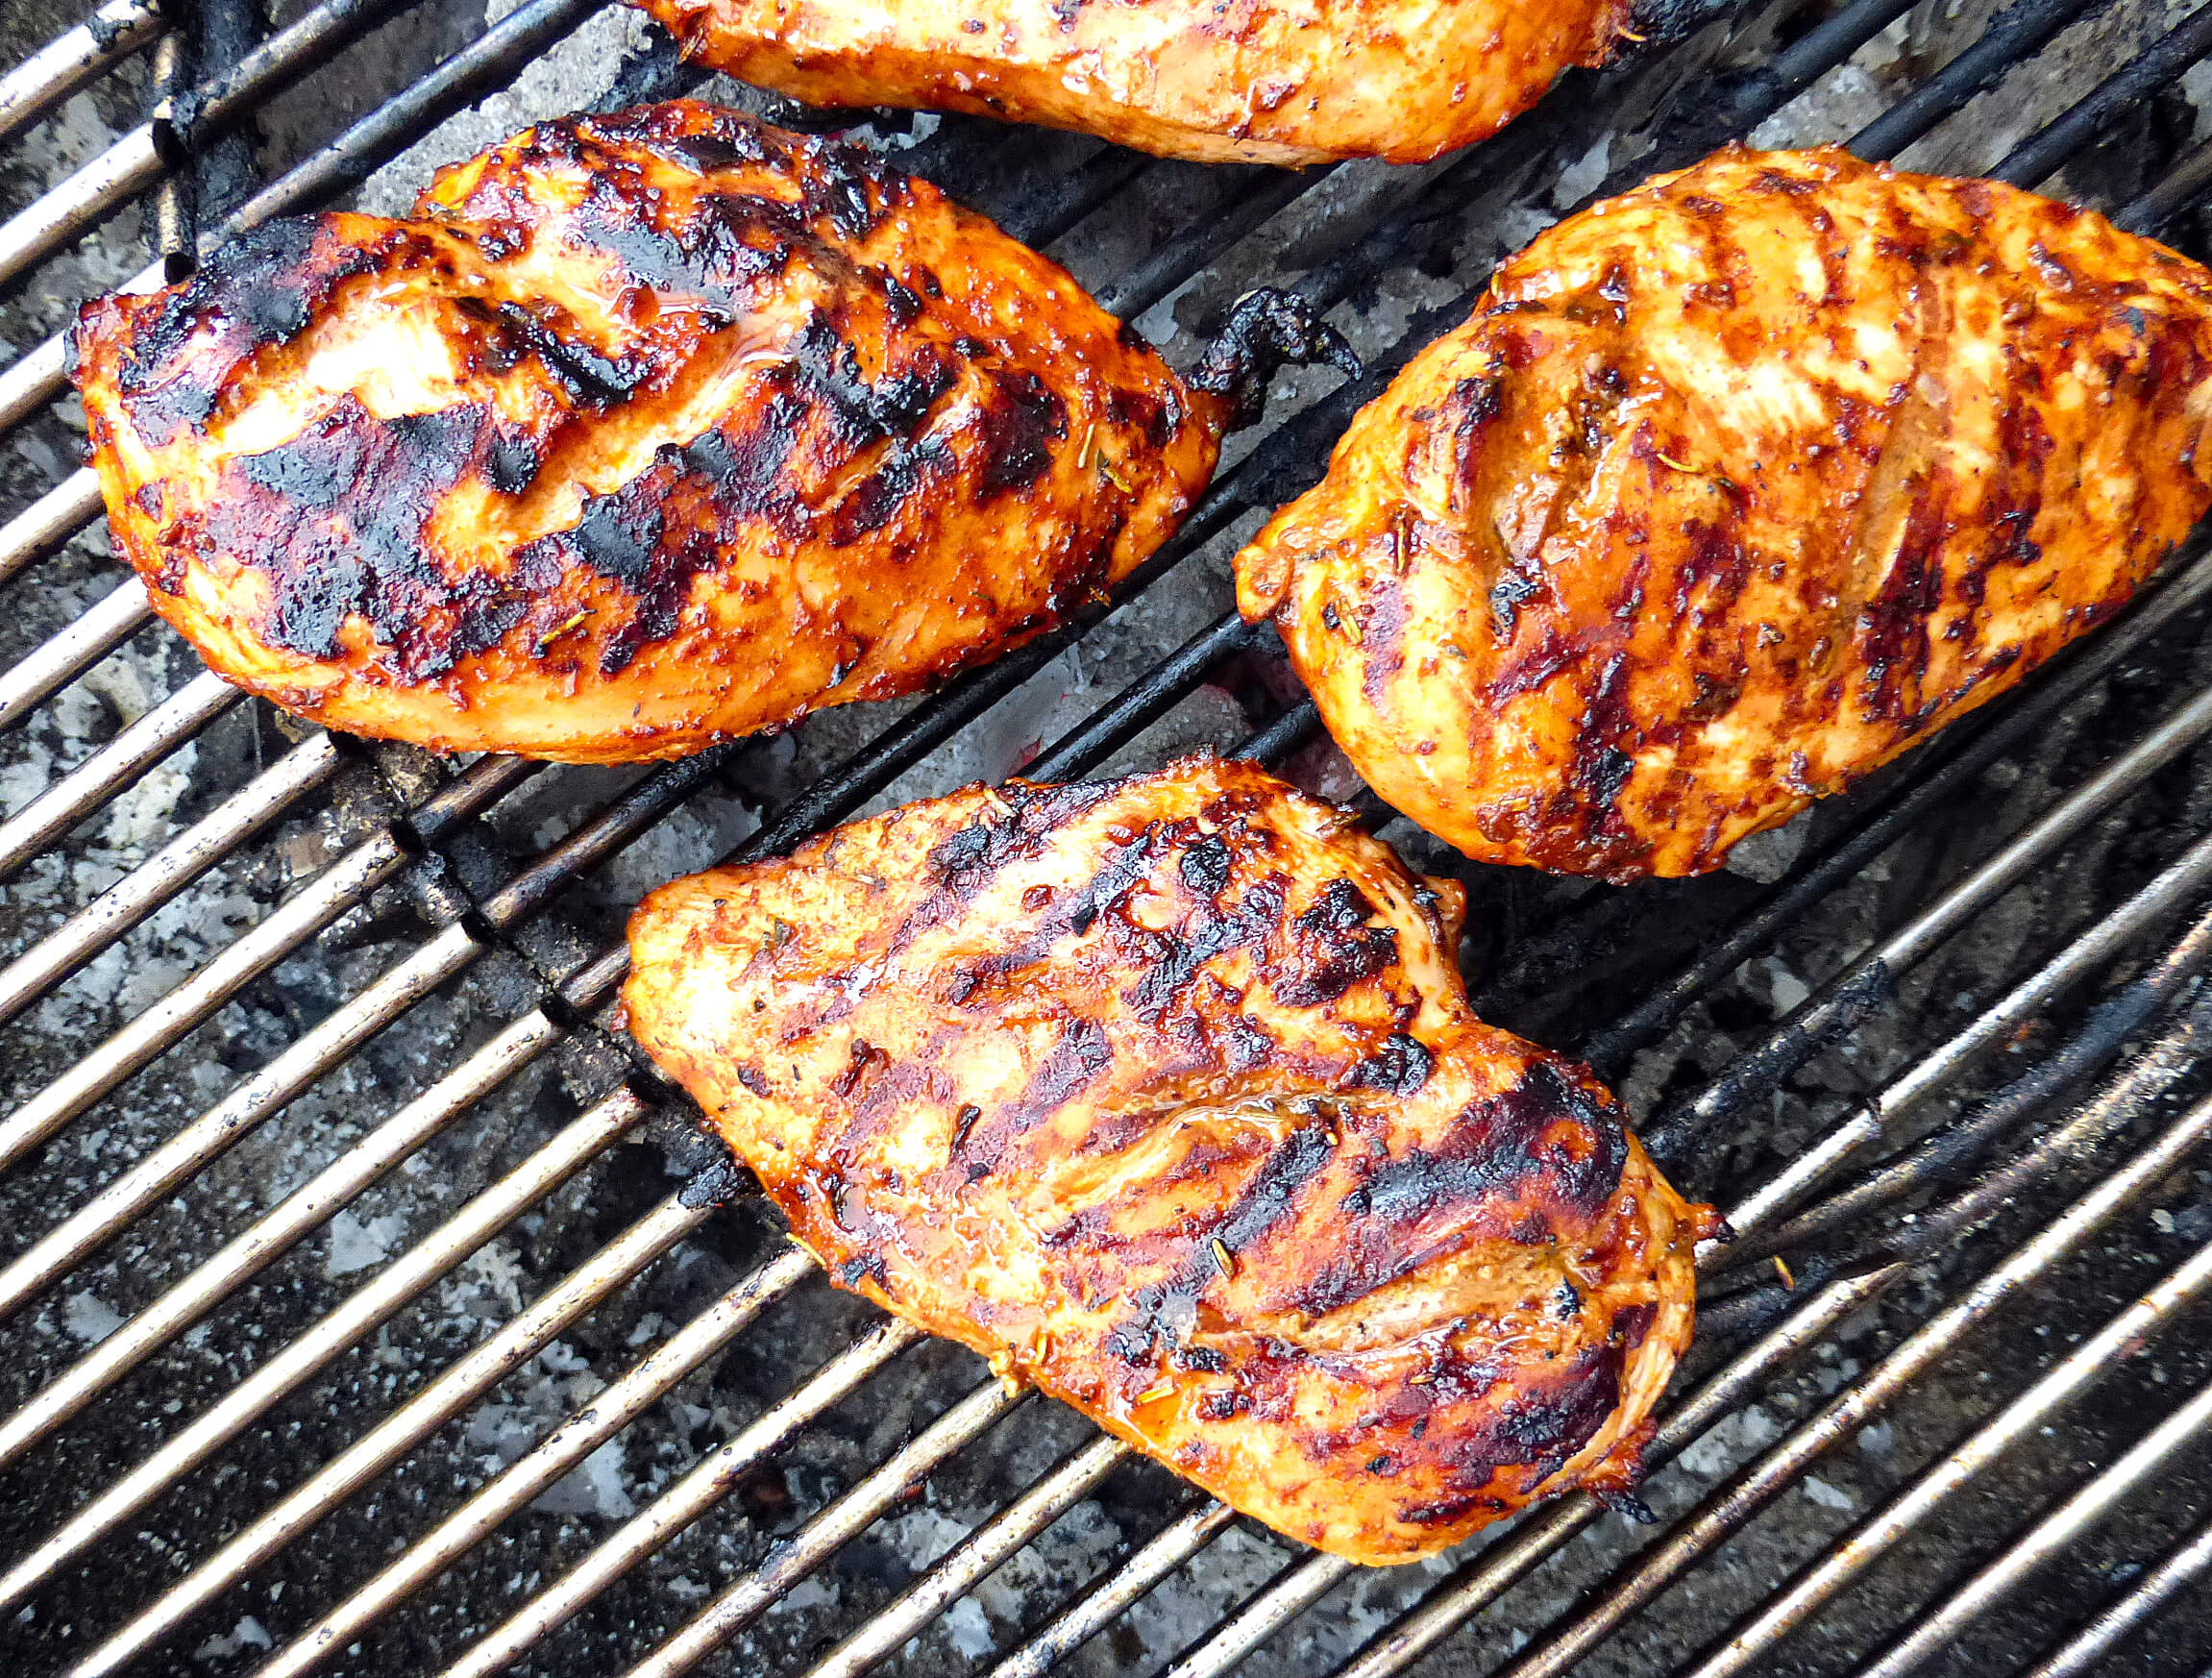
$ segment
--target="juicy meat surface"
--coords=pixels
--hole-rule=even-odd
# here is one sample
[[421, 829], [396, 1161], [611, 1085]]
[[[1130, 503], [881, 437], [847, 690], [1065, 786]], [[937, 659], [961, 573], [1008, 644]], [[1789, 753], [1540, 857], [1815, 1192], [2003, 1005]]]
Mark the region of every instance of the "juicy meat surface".
[[1694, 1242], [1713, 1225], [1667, 1186], [1587, 1072], [1474, 1018], [1455, 962], [1461, 888], [1421, 880], [1341, 813], [1242, 763], [1197, 759], [1118, 782], [972, 788], [840, 828], [783, 860], [712, 872], [660, 888], [631, 921], [630, 1029], [690, 1093], [835, 1279], [1066, 1401], [1224, 1500], [1295, 1539], [1369, 1565], [1424, 1557], [1542, 1494], [1633, 1484], [1648, 1417], [1692, 1330]]
[[597, 762], [676, 756], [839, 703], [906, 694], [1030, 636], [1119, 579], [1165, 539], [1210, 476], [1229, 402], [1185, 384], [1056, 266], [937, 192], [844, 148], [684, 101], [540, 126], [435, 178], [408, 221], [337, 213], [268, 224], [226, 247], [180, 286], [88, 304], [75, 334], [76, 368], [114, 537], [168, 620], [230, 680], [338, 728], [431, 746]]
[[1332, 733], [1376, 792], [1472, 857], [1621, 879], [1706, 872], [1742, 836], [1779, 824], [2005, 690], [2121, 605], [2212, 503], [2200, 443], [2212, 396], [2212, 274], [2090, 213], [1994, 183], [1908, 176], [1831, 151], [1766, 155], [1732, 149], [1561, 223], [1502, 266], [1471, 321], [1420, 355], [1351, 426], [1322, 483], [1280, 512], [1237, 560], [1242, 611], [1273, 619]]
[[819, 106], [893, 106], [954, 111], [1077, 130], [1155, 154], [1203, 160], [1300, 164], [1359, 156], [1423, 161], [1490, 135], [1537, 100], [1565, 67], [1602, 62], [1617, 38], [1633, 32], [1630, 0], [1560, 0], [1536, 8], [1504, 0], [1241, 0], [1231, 8], [1204, 0], [634, 0], [665, 25], [695, 60]]

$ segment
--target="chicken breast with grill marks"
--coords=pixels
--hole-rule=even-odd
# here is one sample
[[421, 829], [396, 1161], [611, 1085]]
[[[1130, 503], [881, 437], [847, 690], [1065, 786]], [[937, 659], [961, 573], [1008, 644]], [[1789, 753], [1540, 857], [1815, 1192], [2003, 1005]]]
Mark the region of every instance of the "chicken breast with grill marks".
[[634, 0], [674, 33], [690, 58], [819, 106], [893, 106], [961, 111], [1085, 132], [1151, 153], [1198, 160], [1302, 164], [1357, 157], [1423, 161], [1487, 136], [1537, 101], [1566, 67], [1603, 62], [1619, 38], [1640, 39], [1686, 6], [1680, 0], [1560, 0], [1540, 8], [1489, 0]]
[[410, 221], [344, 214], [273, 223], [241, 237], [181, 286], [88, 305], [75, 333], [76, 367], [114, 537], [167, 619], [229, 679], [336, 728], [442, 748], [602, 762], [678, 755], [846, 701], [904, 695], [1036, 633], [1121, 579], [1167, 537], [1206, 482], [1251, 372], [1310, 325], [1279, 295], [1255, 296], [1187, 384], [1054, 265], [938, 194], [851, 150], [683, 102], [544, 125], [436, 177]]
[[835, 1279], [1079, 1408], [1117, 1435], [1288, 1536], [1366, 1564], [1404, 1562], [1438, 1551], [1530, 1500], [1581, 1483], [1605, 1492], [1633, 1484], [1649, 1416], [1692, 1329], [1694, 1242], [1715, 1223], [1666, 1185], [1588, 1073], [1474, 1018], [1455, 964], [1461, 888], [1421, 880], [1341, 813], [1242, 763], [1199, 759], [1116, 782], [971, 789], [842, 827], [782, 860], [714, 871], [655, 891], [631, 921], [630, 1030], [691, 1095]]
[[1281, 511], [1237, 560], [1243, 612], [1273, 619], [1333, 734], [1371, 786], [1408, 815], [1475, 857], [1622, 879], [1712, 870], [1739, 838], [1784, 821], [2003, 691], [2121, 605], [2212, 503], [2203, 433], [2212, 404], [2212, 274], [2097, 216], [1998, 184], [1905, 175], [1833, 151], [1767, 155], [1733, 149], [1566, 220], [1503, 265], [1471, 321], [1419, 356], [1346, 432], [1323, 483]]

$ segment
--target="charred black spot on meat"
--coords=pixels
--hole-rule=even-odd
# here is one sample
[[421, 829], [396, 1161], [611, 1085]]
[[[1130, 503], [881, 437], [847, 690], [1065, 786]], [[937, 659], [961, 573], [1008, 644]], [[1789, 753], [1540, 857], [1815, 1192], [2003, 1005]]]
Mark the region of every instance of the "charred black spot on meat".
[[304, 331], [341, 281], [378, 269], [406, 234], [361, 247], [340, 247], [316, 259], [317, 221], [284, 217], [247, 231], [217, 248], [185, 284], [161, 297], [151, 317], [135, 328], [117, 358], [117, 389], [133, 421], [155, 448], [171, 443], [182, 429], [204, 426], [219, 399], [221, 388], [240, 361], [261, 348], [288, 342]]
[[594, 570], [638, 592], [646, 585], [650, 564], [663, 533], [663, 509], [657, 501], [617, 493], [587, 498], [570, 538], [577, 555]]
[[1337, 878], [1324, 887], [1315, 903], [1291, 921], [1290, 946], [1297, 960], [1291, 971], [1273, 976], [1273, 991], [1279, 1002], [1291, 1007], [1315, 1007], [1335, 1001], [1355, 985], [1393, 966], [1397, 959], [1397, 932], [1389, 926], [1374, 925], [1375, 905], [1350, 878]]
[[479, 460], [488, 446], [492, 418], [477, 405], [380, 421], [348, 395], [327, 415], [275, 449], [235, 460], [223, 474], [230, 493], [217, 496], [205, 516], [209, 541], [224, 552], [249, 556], [269, 578], [271, 602], [263, 632], [270, 643], [316, 659], [338, 655], [340, 626], [355, 612], [366, 617], [379, 641], [398, 651], [403, 674], [415, 680], [438, 674], [483, 646], [501, 619], [520, 612], [515, 594], [529, 585], [524, 576], [501, 583], [478, 575], [449, 580], [428, 556], [422, 532], [427, 515]]
[[975, 415], [981, 457], [977, 484], [980, 500], [987, 501], [1032, 484], [1050, 466], [1055, 447], [1068, 439], [1068, 417], [1065, 402], [1032, 372], [995, 373]]
[[[1458, 1429], [1438, 1441], [1438, 1457], [1451, 1471], [1452, 1482], [1471, 1495], [1482, 1493], [1500, 1469], [1524, 1469], [1532, 1482], [1555, 1474], [1594, 1437], [1620, 1401], [1625, 1358], [1623, 1345], [1616, 1343], [1582, 1350], [1558, 1370], [1522, 1370], [1510, 1394], [1483, 1422]], [[1466, 1511], [1463, 1501], [1451, 1500], [1433, 1509], [1407, 1511], [1404, 1518], [1419, 1523], [1453, 1518]]]
[[1186, 382], [1193, 388], [1228, 399], [1232, 430], [1257, 418], [1265, 406], [1268, 381], [1282, 365], [1321, 362], [1334, 366], [1350, 378], [1359, 378], [1362, 365], [1346, 341], [1307, 299], [1293, 292], [1262, 287], [1240, 297], [1220, 333], [1210, 343]]
[[647, 357], [609, 358], [570, 331], [565, 333], [555, 322], [509, 300], [497, 305], [497, 318], [515, 343], [537, 358], [577, 403], [602, 408], [621, 405], [654, 375], [653, 364]]
[[498, 431], [493, 435], [485, 454], [484, 470], [486, 482], [499, 493], [513, 496], [523, 494], [536, 479], [542, 464], [537, 449], [528, 437]]
[[1194, 842], [1182, 852], [1178, 865], [1179, 873], [1186, 886], [1201, 898], [1212, 899], [1227, 885], [1232, 871], [1232, 858], [1227, 845], [1219, 836], [1208, 835]]
[[1518, 1083], [1500, 1095], [1484, 1098], [1462, 1113], [1442, 1147], [1433, 1152], [1416, 1147], [1374, 1169], [1342, 1202], [1346, 1215], [1401, 1226], [1453, 1214], [1489, 1195], [1553, 1200], [1584, 1216], [1593, 1216], [1617, 1189], [1629, 1153], [1619, 1116], [1548, 1057], [1534, 1062]]
[[926, 852], [925, 865], [937, 878], [941, 901], [934, 893], [909, 919], [916, 928], [935, 924], [954, 905], [968, 902], [1009, 864], [1037, 855], [1055, 829], [1105, 801], [1117, 789], [1110, 783], [1079, 783], [1058, 786], [1009, 785], [998, 790], [997, 799], [1005, 807], [1004, 814], [987, 814], [949, 835]]
[[1425, 1086], [1435, 1067], [1435, 1055], [1415, 1038], [1402, 1032], [1392, 1033], [1379, 1053], [1359, 1064], [1353, 1071], [1353, 1081], [1360, 1086], [1402, 1098], [1411, 1098]]
[[1262, 1242], [1271, 1230], [1293, 1217], [1302, 1189], [1320, 1175], [1340, 1144], [1329, 1123], [1316, 1122], [1293, 1130], [1272, 1147], [1220, 1221], [1196, 1241], [1168, 1275], [1138, 1291], [1129, 1298], [1128, 1311], [1111, 1333], [1109, 1345], [1131, 1363], [1156, 1356], [1164, 1345], [1177, 1363], [1203, 1368], [1196, 1360], [1213, 1354], [1211, 1348], [1189, 1344], [1199, 1323], [1198, 1296], [1224, 1279], [1221, 1252], [1234, 1257]]

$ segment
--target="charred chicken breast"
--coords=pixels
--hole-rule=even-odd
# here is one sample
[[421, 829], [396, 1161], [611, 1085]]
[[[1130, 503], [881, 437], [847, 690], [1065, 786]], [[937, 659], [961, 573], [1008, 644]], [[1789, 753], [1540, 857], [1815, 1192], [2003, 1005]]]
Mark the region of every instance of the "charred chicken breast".
[[1561, 0], [1539, 8], [1491, 0], [1243, 0], [1230, 8], [1205, 0], [634, 0], [671, 30], [690, 57], [743, 79], [820, 106], [893, 106], [962, 111], [1077, 130], [1155, 154], [1203, 160], [1295, 164], [1356, 157], [1422, 161], [1488, 136], [1536, 101], [1566, 67], [1601, 62], [1621, 37], [1639, 39], [1629, 0]]
[[1258, 296], [1187, 385], [1052, 264], [940, 195], [852, 152], [692, 102], [546, 124], [436, 177], [408, 221], [342, 213], [273, 223], [243, 236], [180, 286], [88, 305], [75, 333], [76, 368], [114, 538], [169, 621], [232, 681], [340, 729], [444, 748], [601, 762], [678, 755], [842, 702], [904, 694], [1031, 635], [1122, 577], [1167, 536], [1208, 479], [1246, 367], [1293, 317], [1280, 298]]
[[1475, 857], [1621, 879], [1711, 870], [1743, 836], [1778, 824], [2005, 690], [2124, 602], [2212, 502], [2202, 437], [2212, 404], [2212, 274], [2097, 216], [1998, 184], [1905, 175], [1833, 151], [1765, 155], [1732, 149], [1565, 221], [1502, 266], [1471, 321], [1419, 356], [1346, 432], [1323, 483], [1281, 511], [1238, 559], [1240, 602], [1248, 618], [1272, 617], [1335, 737], [1372, 786], [1405, 813]]
[[1711, 1214], [1681, 1201], [1624, 1127], [1618, 1103], [1583, 1070], [1473, 1018], [1455, 963], [1460, 888], [1422, 881], [1342, 814], [1244, 764], [1202, 759], [1117, 782], [971, 789], [844, 827], [784, 859], [683, 878], [650, 896], [630, 924], [629, 1028], [706, 1113], [835, 1279], [1063, 1399], [1221, 1498], [1296, 1539], [1367, 1564], [1435, 1553], [1531, 1499], [1578, 1484], [1617, 1489], [1633, 1481], [1649, 1414], [1692, 1329], [1692, 1249]]

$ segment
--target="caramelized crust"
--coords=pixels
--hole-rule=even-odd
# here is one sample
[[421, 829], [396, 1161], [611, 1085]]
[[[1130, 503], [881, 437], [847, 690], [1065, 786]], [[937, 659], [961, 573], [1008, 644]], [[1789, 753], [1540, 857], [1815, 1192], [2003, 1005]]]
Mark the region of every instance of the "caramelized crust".
[[690, 57], [745, 80], [821, 106], [913, 106], [995, 116], [1090, 133], [1147, 152], [1200, 160], [1305, 164], [1354, 156], [1423, 161], [1488, 136], [1536, 101], [1567, 66], [1599, 63], [1630, 26], [1630, 0], [1560, 0], [1538, 7], [1493, 0], [635, 0], [673, 32]]
[[1649, 1415], [1692, 1330], [1692, 1243], [1712, 1224], [1665, 1184], [1587, 1072], [1474, 1019], [1455, 964], [1461, 889], [1421, 880], [1349, 820], [1247, 764], [1200, 759], [1118, 782], [972, 788], [845, 827], [784, 859], [681, 879], [651, 895], [631, 921], [630, 1029], [694, 1097], [835, 1279], [1077, 1407], [1121, 1438], [1291, 1538], [1373, 1565], [1439, 1551], [1529, 1500], [1574, 1486], [1631, 1484]]
[[1709, 871], [1740, 837], [1782, 822], [2006, 689], [2125, 601], [2212, 502], [2200, 442], [2212, 395], [2212, 275], [2099, 217], [1998, 184], [1902, 175], [1833, 151], [1765, 155], [1733, 149], [1561, 223], [1502, 267], [1472, 320], [1420, 356], [1346, 432], [1323, 483], [1281, 511], [1238, 559], [1241, 605], [1251, 619], [1271, 614], [1335, 737], [1378, 793], [1473, 857], [1622, 879]]
[[407, 222], [339, 213], [267, 225], [227, 247], [180, 287], [89, 304], [76, 332], [77, 370], [114, 537], [165, 616], [230, 680], [338, 728], [439, 747], [600, 762], [678, 755], [842, 702], [906, 694], [1032, 635], [1123, 576], [1169, 533], [1210, 475], [1229, 404], [1185, 385], [1057, 267], [936, 192], [841, 148], [694, 103], [546, 124], [437, 177]]

